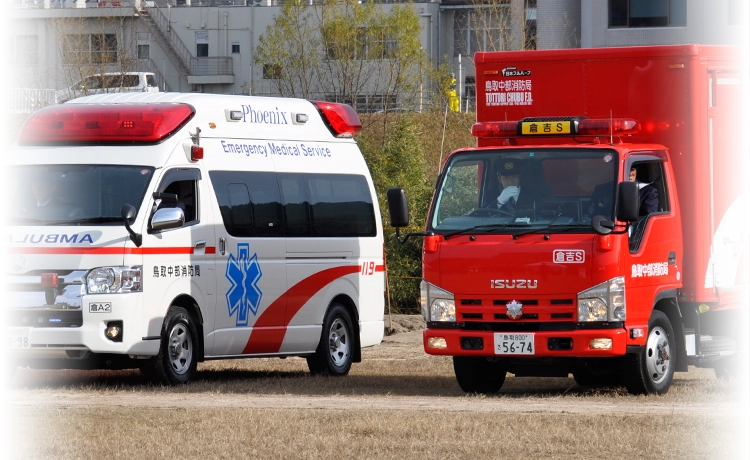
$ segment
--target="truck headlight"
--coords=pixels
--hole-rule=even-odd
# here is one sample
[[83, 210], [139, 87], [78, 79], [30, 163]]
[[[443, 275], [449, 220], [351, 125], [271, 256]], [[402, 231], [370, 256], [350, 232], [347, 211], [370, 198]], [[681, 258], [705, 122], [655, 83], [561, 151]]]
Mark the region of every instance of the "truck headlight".
[[84, 283], [87, 294], [100, 294], [121, 293], [142, 292], [142, 266], [122, 266], [120, 267], [101, 267], [95, 268], [86, 273], [84, 277]]
[[578, 322], [615, 321], [625, 321], [626, 317], [625, 290], [625, 284], [624, 277], [616, 277], [577, 294]]
[[420, 300], [422, 315], [428, 322], [456, 322], [455, 302], [454, 295], [423, 280], [420, 285]]

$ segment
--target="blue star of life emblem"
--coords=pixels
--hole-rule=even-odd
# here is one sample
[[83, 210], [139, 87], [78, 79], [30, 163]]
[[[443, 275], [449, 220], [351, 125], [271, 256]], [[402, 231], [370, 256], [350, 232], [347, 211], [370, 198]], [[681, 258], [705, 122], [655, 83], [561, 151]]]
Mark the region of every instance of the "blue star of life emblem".
[[257, 259], [257, 253], [250, 256], [250, 248], [248, 243], [238, 243], [237, 259], [230, 252], [225, 275], [232, 285], [226, 294], [229, 317], [237, 313], [236, 326], [248, 326], [248, 310], [255, 316], [261, 301], [262, 293], [257, 284], [262, 275], [261, 269]]

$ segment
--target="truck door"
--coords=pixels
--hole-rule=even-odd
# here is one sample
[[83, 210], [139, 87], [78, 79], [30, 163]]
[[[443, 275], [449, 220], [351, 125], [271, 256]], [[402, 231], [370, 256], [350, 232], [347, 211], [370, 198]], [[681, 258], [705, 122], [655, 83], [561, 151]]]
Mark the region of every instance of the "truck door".
[[680, 219], [674, 211], [672, 203], [674, 199], [670, 193], [665, 165], [660, 159], [652, 157], [644, 157], [628, 163], [625, 173], [632, 172], [639, 185], [639, 220], [631, 225], [628, 231], [629, 255], [628, 264], [625, 269], [632, 279], [629, 285], [627, 303], [631, 305], [638, 304], [638, 308], [628, 309], [628, 319], [647, 323], [654, 297], [664, 289], [676, 288], [679, 284], [682, 256], [682, 241]]
[[740, 143], [742, 133], [746, 129], [742, 123], [741, 105], [744, 101], [741, 90], [741, 80], [739, 72], [731, 70], [708, 70], [708, 88], [709, 182], [707, 201], [709, 208], [707, 230], [710, 237], [710, 252], [704, 287], [717, 294], [724, 289], [746, 283], [747, 273], [740, 273], [740, 260], [743, 244], [743, 232], [747, 234], [747, 202], [741, 202], [748, 171], [747, 155], [743, 155]]

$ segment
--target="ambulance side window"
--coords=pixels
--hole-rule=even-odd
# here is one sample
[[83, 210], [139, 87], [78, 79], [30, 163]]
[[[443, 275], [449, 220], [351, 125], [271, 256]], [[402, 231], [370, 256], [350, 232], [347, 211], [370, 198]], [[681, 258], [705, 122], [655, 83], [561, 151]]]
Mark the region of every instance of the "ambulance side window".
[[311, 235], [311, 221], [308, 201], [303, 174], [279, 174], [279, 183], [283, 199], [284, 216], [286, 223], [286, 235], [290, 237], [303, 237]]
[[280, 237], [284, 235], [279, 189], [275, 172], [254, 172], [210, 171], [209, 175], [216, 195], [225, 228], [230, 235], [237, 237]]

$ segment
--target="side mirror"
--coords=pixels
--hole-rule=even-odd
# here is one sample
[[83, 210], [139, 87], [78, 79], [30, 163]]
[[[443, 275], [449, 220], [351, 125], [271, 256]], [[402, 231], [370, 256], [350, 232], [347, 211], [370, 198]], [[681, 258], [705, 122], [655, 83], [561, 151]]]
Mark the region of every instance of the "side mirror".
[[184, 213], [182, 209], [177, 207], [168, 207], [159, 209], [155, 212], [151, 220], [151, 228], [155, 231], [165, 230], [182, 227], [184, 225], [185, 219]]
[[123, 218], [125, 227], [128, 232], [131, 239], [136, 246], [140, 247], [142, 243], [142, 235], [134, 232], [131, 226], [134, 222], [137, 215], [137, 211], [134, 206], [126, 203], [122, 205], [121, 210], [121, 217]]
[[392, 188], [387, 190], [387, 203], [389, 214], [390, 225], [396, 228], [405, 227], [409, 224], [409, 216], [408, 205], [404, 190], [401, 188]]
[[638, 184], [634, 182], [623, 182], [618, 185], [617, 212], [616, 216], [618, 220], [625, 222], [634, 222], [638, 220], [639, 216], [639, 191]]

